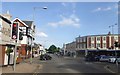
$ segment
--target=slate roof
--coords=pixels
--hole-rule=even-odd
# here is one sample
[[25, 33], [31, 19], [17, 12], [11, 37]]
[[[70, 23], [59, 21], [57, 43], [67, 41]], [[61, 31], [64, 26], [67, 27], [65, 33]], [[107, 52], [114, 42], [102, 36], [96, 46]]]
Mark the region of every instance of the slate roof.
[[22, 20], [24, 23], [30, 27], [32, 26], [33, 22], [34, 21], [28, 21]]

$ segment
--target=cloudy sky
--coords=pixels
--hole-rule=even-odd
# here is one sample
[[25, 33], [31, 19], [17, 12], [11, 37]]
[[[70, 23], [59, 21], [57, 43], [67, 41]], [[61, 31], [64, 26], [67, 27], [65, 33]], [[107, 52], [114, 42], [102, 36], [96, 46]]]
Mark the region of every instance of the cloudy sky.
[[[76, 37], [80, 36], [93, 35], [102, 34], [106, 34], [110, 31], [112, 31], [112, 29], [108, 27], [117, 23], [118, 17], [118, 11], [117, 2], [3, 2], [2, 5], [2, 13], [6, 13], [7, 10], [9, 10], [13, 20], [16, 16], [17, 17], [22, 20], [33, 20], [33, 15], [36, 27], [36, 38], [35, 42], [40, 43], [48, 47], [52, 44], [54, 44], [60, 47], [62, 47], [63, 43], [68, 43], [74, 41]], [[114, 33], [117, 33], [117, 26], [114, 26]], [[42, 9], [43, 7], [47, 7], [49, 9]], [[35, 7], [35, 10], [32, 9]]]

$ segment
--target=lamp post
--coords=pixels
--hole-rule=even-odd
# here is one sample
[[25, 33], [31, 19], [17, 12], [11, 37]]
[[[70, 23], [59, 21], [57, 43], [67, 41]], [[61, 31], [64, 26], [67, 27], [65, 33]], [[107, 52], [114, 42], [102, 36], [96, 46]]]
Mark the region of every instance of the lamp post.
[[[47, 7], [33, 7], [33, 23], [35, 26], [35, 10], [38, 9], [45, 9], [46, 11]], [[32, 28], [31, 35], [32, 33], [31, 42], [31, 61], [30, 61], [32, 64], [32, 53], [33, 55], [32, 51], [33, 39], [33, 30]]]
[[117, 23], [113, 25], [108, 26], [110, 27], [108, 28], [112, 28], [112, 33], [113, 41], [112, 46], [114, 46], [114, 26], [118, 24]]
[[112, 28], [112, 34], [114, 34], [114, 26], [118, 24], [117, 23], [113, 25], [108, 26], [110, 27], [108, 28]]
[[[116, 46], [115, 49], [115, 56], [117, 69], [117, 73], [119, 73], [119, 66], [117, 58], [117, 53]], [[113, 39], [113, 45], [114, 47], [115, 45], [114, 41], [115, 43], [114, 38], [114, 26], [118, 24], [116, 22], [116, 24], [109, 26], [109, 28], [112, 27], [112, 31]], [[118, 33], [118, 37], [119, 39], [119, 35]]]
[[65, 57], [66, 51], [66, 44], [63, 44], [63, 53]]

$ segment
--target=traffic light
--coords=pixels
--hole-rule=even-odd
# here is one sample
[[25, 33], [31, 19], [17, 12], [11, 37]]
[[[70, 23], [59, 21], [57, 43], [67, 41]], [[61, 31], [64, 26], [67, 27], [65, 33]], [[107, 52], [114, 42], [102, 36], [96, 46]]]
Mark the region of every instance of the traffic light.
[[16, 22], [15, 21], [12, 25], [12, 39], [17, 39], [18, 33], [18, 23]]
[[23, 33], [21, 32], [19, 32], [19, 40], [23, 40]]

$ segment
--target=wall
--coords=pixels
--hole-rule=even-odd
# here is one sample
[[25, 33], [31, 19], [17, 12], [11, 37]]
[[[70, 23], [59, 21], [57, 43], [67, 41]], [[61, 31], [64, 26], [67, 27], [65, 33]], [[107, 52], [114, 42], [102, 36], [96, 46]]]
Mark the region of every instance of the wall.
[[28, 42], [27, 36], [23, 36], [23, 41], [22, 39], [21, 44], [27, 44]]

